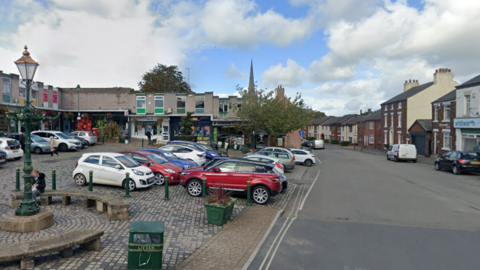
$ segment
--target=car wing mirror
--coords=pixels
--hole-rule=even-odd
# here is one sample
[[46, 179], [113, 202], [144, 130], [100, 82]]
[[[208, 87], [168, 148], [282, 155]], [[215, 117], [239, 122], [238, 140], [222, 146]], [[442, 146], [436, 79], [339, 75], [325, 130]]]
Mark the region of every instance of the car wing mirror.
[[150, 167], [151, 165], [151, 163], [150, 162], [146, 162], [145, 165], [145, 166]]
[[211, 170], [214, 172], [221, 172], [221, 169], [217, 167], [216, 167]]
[[122, 166], [120, 165], [116, 165], [115, 168], [119, 170], [123, 169], [122, 168]]

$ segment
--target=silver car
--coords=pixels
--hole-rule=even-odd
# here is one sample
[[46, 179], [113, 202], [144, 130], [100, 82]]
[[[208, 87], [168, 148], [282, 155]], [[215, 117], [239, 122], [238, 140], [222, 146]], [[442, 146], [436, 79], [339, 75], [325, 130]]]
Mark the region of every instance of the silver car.
[[31, 151], [37, 154], [46, 153], [50, 153], [50, 143], [41, 137], [31, 134]]
[[80, 138], [87, 140], [89, 143], [89, 145], [95, 145], [97, 142], [97, 138], [93, 132], [89, 131], [74, 131], [70, 133]]

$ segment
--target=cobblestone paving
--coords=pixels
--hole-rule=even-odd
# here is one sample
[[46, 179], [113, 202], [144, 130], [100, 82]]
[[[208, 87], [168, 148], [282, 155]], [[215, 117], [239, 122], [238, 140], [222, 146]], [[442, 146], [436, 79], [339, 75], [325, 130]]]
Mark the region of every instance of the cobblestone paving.
[[[148, 189], [131, 192], [131, 197], [127, 199], [130, 205], [130, 221], [110, 221], [107, 214], [98, 212], [93, 209], [86, 209], [82, 207], [81, 200], [72, 198], [72, 205], [65, 207], [61, 207], [59, 197], [52, 205], [45, 207], [54, 213], [55, 225], [48, 229], [35, 233], [27, 233], [23, 234], [0, 231], [0, 243], [16, 243], [55, 235], [78, 228], [89, 228], [102, 229], [106, 232], [102, 239], [102, 250], [98, 252], [91, 252], [77, 251], [72, 258], [61, 258], [57, 253], [36, 258], [36, 269], [125, 269], [127, 261], [128, 232], [131, 221], [163, 221], [165, 225], [165, 248], [163, 254], [163, 269], [173, 269], [222, 228], [218, 226], [208, 224], [205, 215], [205, 211], [201, 203], [201, 198], [195, 198], [188, 195], [182, 186], [174, 185], [170, 188], [170, 201], [164, 201], [164, 187], [154, 186]], [[121, 144], [94, 145], [93, 147], [75, 152], [59, 153], [60, 156], [40, 155], [32, 155], [33, 167], [38, 168], [47, 175], [47, 189], [51, 188], [51, 169], [57, 169], [57, 189], [81, 189], [87, 191], [88, 187], [79, 187], [74, 184], [71, 174], [79, 157], [85, 152], [108, 152], [139, 148], [138, 147]], [[8, 205], [9, 194], [14, 188], [15, 180], [15, 168], [23, 166], [23, 160], [9, 162], [0, 168], [0, 215], [12, 211]], [[273, 198], [266, 207], [280, 209], [284, 208], [288, 201], [294, 188], [289, 188], [286, 192]], [[125, 190], [115, 187], [94, 185], [94, 191], [123, 196]], [[292, 187], [307, 169], [302, 166], [297, 166], [293, 173], [287, 174]], [[238, 215], [246, 206], [245, 196], [238, 195], [239, 199], [235, 205], [234, 217]], [[0, 264], [0, 268], [18, 269], [15, 263]]]

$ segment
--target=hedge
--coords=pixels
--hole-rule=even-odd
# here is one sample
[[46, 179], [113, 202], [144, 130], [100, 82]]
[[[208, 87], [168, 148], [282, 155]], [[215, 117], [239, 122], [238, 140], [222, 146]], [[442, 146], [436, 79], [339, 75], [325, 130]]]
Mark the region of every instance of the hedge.
[[307, 137], [306, 140], [309, 141], [313, 141], [317, 139], [314, 137]]
[[352, 142], [348, 141], [342, 141], [340, 142], [341, 146], [350, 146], [348, 145]]
[[328, 139], [324, 139], [324, 143], [330, 143], [330, 140]]
[[331, 142], [331, 144], [339, 144], [339, 141], [334, 139], [332, 139]]

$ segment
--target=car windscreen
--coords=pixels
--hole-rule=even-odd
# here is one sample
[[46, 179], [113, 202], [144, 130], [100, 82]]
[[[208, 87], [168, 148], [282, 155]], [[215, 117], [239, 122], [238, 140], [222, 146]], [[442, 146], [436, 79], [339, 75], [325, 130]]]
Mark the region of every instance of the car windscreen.
[[69, 139], [69, 137], [62, 133], [56, 133], [55, 135], [60, 138], [65, 139]]
[[168, 160], [167, 160], [163, 158], [158, 155], [154, 154], [150, 154], [146, 155], [149, 159], [158, 164], [168, 163]]
[[116, 159], [126, 167], [129, 168], [137, 167], [140, 166], [138, 162], [137, 162], [131, 158], [124, 156], [117, 156]]
[[211, 146], [199, 144], [197, 146], [203, 150], [204, 151], [211, 151], [214, 149], [210, 147]]
[[7, 145], [10, 146], [14, 146], [18, 144], [16, 140], [7, 140]]
[[178, 157], [174, 154], [170, 152], [166, 151], [161, 153], [163, 154], [163, 155], [169, 158], [172, 158], [177, 159]]
[[38, 143], [43, 142], [47, 142], [46, 140], [41, 137], [32, 134], [31, 137], [31, 138], [33, 141]]

